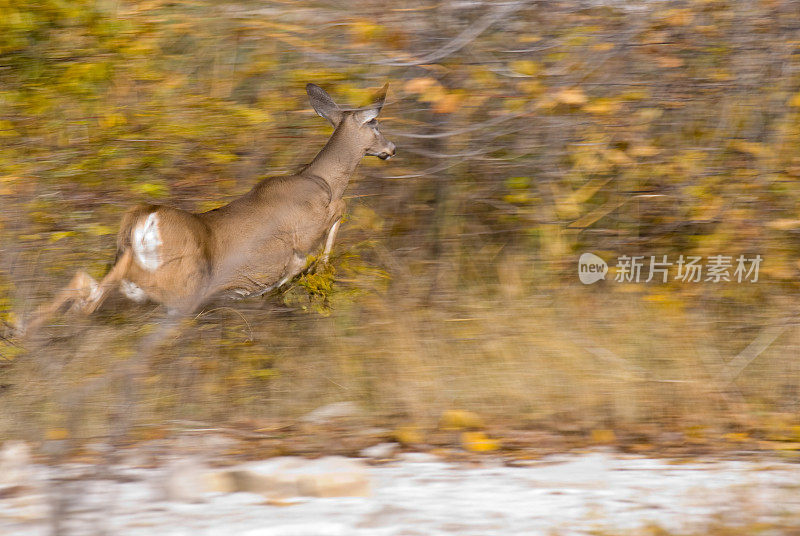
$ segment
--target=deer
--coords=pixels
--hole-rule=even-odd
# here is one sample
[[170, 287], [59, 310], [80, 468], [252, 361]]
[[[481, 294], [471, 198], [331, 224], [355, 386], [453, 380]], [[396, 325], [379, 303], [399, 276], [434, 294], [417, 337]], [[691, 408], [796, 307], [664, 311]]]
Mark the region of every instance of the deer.
[[111, 269], [99, 282], [81, 269], [50, 303], [39, 307], [28, 322], [18, 328], [20, 334], [30, 333], [64, 308], [87, 315], [97, 311], [111, 291], [117, 289], [134, 302], [152, 301], [165, 307], [169, 313], [190, 314], [216, 296], [239, 298], [262, 296], [287, 284], [307, 269], [307, 258], [322, 250], [319, 262], [327, 265], [346, 206], [343, 196], [352, 175], [364, 156], [375, 156], [385, 161], [396, 155], [396, 146], [381, 134], [377, 118], [385, 102], [388, 83], [376, 95], [373, 104], [360, 108], [339, 107], [327, 92], [311, 82], [305, 87], [312, 108], [335, 128], [332, 135], [311, 162], [294, 174], [269, 177], [259, 182], [248, 192], [224, 206], [203, 213], [193, 213], [166, 205], [138, 205], [124, 213], [117, 236], [117, 258]]

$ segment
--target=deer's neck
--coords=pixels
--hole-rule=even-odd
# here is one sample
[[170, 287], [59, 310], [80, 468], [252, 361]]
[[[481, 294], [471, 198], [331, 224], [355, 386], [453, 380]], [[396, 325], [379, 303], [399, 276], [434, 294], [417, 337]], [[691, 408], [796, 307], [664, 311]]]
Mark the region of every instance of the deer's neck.
[[344, 129], [337, 128], [327, 143], [306, 168], [300, 173], [304, 175], [313, 175], [323, 179], [331, 186], [333, 200], [341, 198], [355, 169], [364, 155], [363, 150], [349, 139]]

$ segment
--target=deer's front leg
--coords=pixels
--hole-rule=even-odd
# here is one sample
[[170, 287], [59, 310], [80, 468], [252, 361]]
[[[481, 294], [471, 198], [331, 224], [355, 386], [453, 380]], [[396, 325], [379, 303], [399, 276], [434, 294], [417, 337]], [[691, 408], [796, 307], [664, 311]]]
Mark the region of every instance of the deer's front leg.
[[329, 261], [329, 256], [333, 246], [337, 232], [341, 222], [341, 219], [338, 219], [331, 227], [328, 233], [324, 250], [321, 257], [321, 262], [326, 265]]
[[321, 262], [326, 265], [329, 261], [329, 256], [333, 246], [341, 221], [345, 208], [345, 204], [343, 200], [338, 200], [335, 208], [331, 226], [328, 232], [324, 249], [321, 258]]

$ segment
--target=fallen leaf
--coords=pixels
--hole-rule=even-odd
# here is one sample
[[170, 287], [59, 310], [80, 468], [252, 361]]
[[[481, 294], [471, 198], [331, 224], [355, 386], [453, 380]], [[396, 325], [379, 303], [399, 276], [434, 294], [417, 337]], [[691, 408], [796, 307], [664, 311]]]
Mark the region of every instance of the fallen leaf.
[[605, 429], [596, 429], [591, 431], [591, 438], [592, 442], [600, 444], [610, 444], [616, 442], [616, 436], [613, 430]]
[[555, 97], [558, 102], [569, 105], [579, 106], [585, 104], [588, 100], [584, 92], [579, 88], [566, 88], [568, 89], [563, 89], [556, 93]]
[[488, 452], [496, 450], [500, 447], [499, 441], [489, 438], [482, 432], [463, 432], [461, 435], [461, 442], [463, 447], [467, 450], [473, 452]]
[[404, 426], [398, 428], [393, 432], [392, 437], [399, 443], [403, 445], [408, 445], [419, 444], [423, 442], [423, 437], [418, 427], [416, 426]]
[[484, 424], [480, 416], [473, 412], [460, 410], [448, 410], [443, 413], [440, 419], [440, 427], [447, 430], [453, 430], [473, 428], [483, 428]]

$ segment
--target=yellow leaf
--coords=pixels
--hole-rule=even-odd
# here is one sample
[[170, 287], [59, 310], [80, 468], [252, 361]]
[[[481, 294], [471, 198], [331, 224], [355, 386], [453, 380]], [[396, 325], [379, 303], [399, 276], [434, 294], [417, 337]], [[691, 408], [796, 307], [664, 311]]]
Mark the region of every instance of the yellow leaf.
[[558, 102], [569, 105], [579, 106], [585, 104], [588, 100], [582, 89], [578, 88], [565, 88], [556, 93], [555, 97]]
[[796, 93], [791, 99], [790, 98], [789, 105], [795, 107], [800, 107], [800, 93]]
[[396, 429], [392, 435], [396, 441], [404, 445], [409, 445], [418, 444], [423, 442], [423, 437], [417, 426], [404, 426]]
[[540, 71], [541, 67], [539, 63], [529, 60], [521, 60], [519, 61], [514, 61], [510, 63], [510, 66], [513, 71], [530, 76], [537, 74]]
[[723, 436], [727, 441], [734, 442], [744, 442], [749, 439], [749, 435], [746, 433], [737, 432], [735, 433], [727, 433]]
[[758, 157], [768, 157], [773, 155], [772, 149], [762, 143], [745, 141], [743, 140], [735, 140], [730, 143], [731, 148], [742, 153], [750, 154], [750, 155]]
[[462, 445], [466, 450], [474, 452], [488, 452], [496, 450], [500, 447], [499, 441], [494, 439], [489, 438], [482, 432], [463, 432], [461, 435], [461, 441]]
[[623, 165], [632, 163], [632, 161], [628, 155], [624, 151], [617, 149], [610, 149], [605, 152], [605, 157], [608, 161], [618, 165]]
[[225, 163], [231, 162], [237, 159], [237, 157], [235, 154], [219, 151], [208, 151], [205, 156], [212, 162], [224, 164]]
[[685, 26], [691, 23], [694, 17], [693, 12], [688, 9], [670, 9], [665, 12], [664, 22], [674, 26]]
[[2, 318], [8, 323], [14, 326], [15, 326], [19, 325], [20, 321], [20, 319], [16, 313], [12, 311], [10, 311], [6, 313], [0, 318]]
[[116, 126], [123, 125], [127, 122], [125, 116], [119, 113], [111, 113], [100, 118], [98, 122], [102, 128], [111, 128]]
[[384, 28], [381, 26], [368, 19], [362, 19], [351, 22], [350, 29], [351, 34], [355, 40], [363, 43], [371, 41], [379, 37], [383, 34]]
[[598, 115], [608, 114], [616, 112], [620, 107], [619, 103], [611, 99], [603, 98], [599, 98], [583, 106], [583, 110], [590, 113]]
[[364, 205], [357, 205], [352, 211], [348, 224], [348, 228], [353, 229], [359, 229], [379, 232], [383, 228], [384, 220], [373, 210]]
[[451, 430], [457, 429], [478, 428], [483, 428], [484, 424], [480, 416], [473, 412], [461, 410], [448, 410], [442, 413], [439, 424], [441, 428]]
[[435, 79], [428, 77], [422, 77], [409, 80], [404, 86], [405, 92], [410, 93], [422, 93], [432, 87], [440, 85]]
[[706, 439], [706, 427], [702, 425], [691, 425], [686, 427], [685, 434], [688, 439], [702, 440]]
[[61, 428], [57, 428], [53, 429], [47, 430], [45, 435], [46, 439], [51, 440], [62, 440], [68, 438], [69, 434], [68, 430]]
[[504, 109], [510, 112], [519, 112], [525, 110], [528, 106], [530, 101], [526, 98], [508, 98], [503, 101], [503, 105]]
[[760, 441], [759, 444], [760, 448], [769, 450], [780, 451], [791, 451], [800, 450], [800, 442], [771, 441]]
[[436, 103], [433, 108], [434, 113], [452, 113], [457, 110], [462, 99], [462, 95], [455, 93], [449, 93], [442, 96]]
[[643, 122], [648, 123], [656, 119], [657, 119], [663, 115], [663, 110], [656, 108], [642, 108], [637, 114], [638, 118]]
[[643, 145], [635, 145], [631, 147], [628, 151], [629, 155], [635, 157], [650, 157], [655, 155], [659, 153], [659, 149], [651, 145], [641, 144]]
[[766, 222], [766, 226], [773, 229], [780, 230], [790, 230], [800, 228], [800, 219], [791, 219], [785, 218]]
[[166, 196], [168, 192], [166, 186], [161, 184], [153, 183], [141, 183], [143, 184], [138, 184], [133, 187], [133, 190], [137, 193], [155, 197], [162, 197]]
[[14, 128], [13, 124], [9, 121], [5, 120], [0, 120], [0, 137], [10, 137], [15, 136], [18, 134]]
[[604, 186], [613, 179], [613, 175], [605, 178], [591, 179], [569, 195], [569, 202], [577, 205], [584, 203], [590, 199]]
[[540, 96], [544, 90], [544, 88], [541, 82], [537, 80], [531, 79], [524, 79], [517, 83], [518, 89], [523, 93], [534, 96]]
[[63, 231], [61, 232], [55, 232], [50, 235], [49, 241], [52, 243], [56, 242], [64, 238], [71, 237], [76, 235], [76, 233], [72, 231]]
[[95, 236], [101, 236], [115, 233], [114, 232], [114, 229], [108, 226], [100, 224], [94, 224], [88, 225], [87, 231], [91, 234]]
[[430, 87], [426, 90], [420, 93], [419, 100], [426, 102], [436, 103], [439, 102], [447, 96], [447, 93], [443, 87], [439, 85], [435, 85]]
[[594, 210], [575, 221], [569, 224], [568, 228], [584, 228], [588, 227], [607, 215], [625, 203], [625, 201], [612, 199]]
[[670, 69], [675, 68], [681, 67], [684, 63], [682, 59], [674, 56], [668, 56], [657, 56], [655, 59], [659, 66]]
[[503, 196], [503, 200], [508, 203], [513, 204], [523, 205], [531, 202], [528, 192], [515, 192], [517, 193], [508, 194]]
[[549, 110], [555, 107], [557, 103], [555, 99], [548, 96], [544, 96], [538, 100], [535, 105], [535, 108], [539, 110]]
[[600, 444], [608, 444], [613, 443], [617, 440], [615, 434], [613, 430], [605, 429], [596, 429], [591, 431], [591, 438], [592, 442]]
[[251, 123], [251, 124], [256, 125], [268, 122], [271, 118], [270, 114], [267, 110], [252, 108], [245, 108], [243, 107], [240, 111], [241, 115]]

